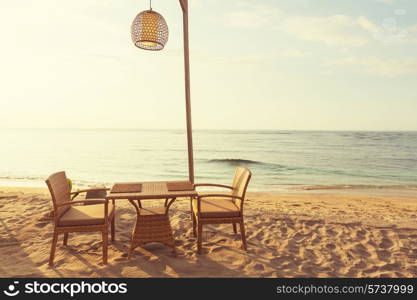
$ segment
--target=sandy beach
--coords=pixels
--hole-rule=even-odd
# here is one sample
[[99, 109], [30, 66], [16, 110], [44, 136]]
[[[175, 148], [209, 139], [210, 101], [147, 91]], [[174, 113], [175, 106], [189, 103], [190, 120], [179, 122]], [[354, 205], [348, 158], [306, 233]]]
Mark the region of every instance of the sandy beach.
[[[128, 202], [121, 200], [117, 202], [117, 234], [115, 243], [109, 245], [109, 264], [105, 267], [101, 261], [101, 237], [99, 233], [81, 234], [70, 234], [68, 246], [63, 246], [61, 236], [58, 244], [54, 267], [48, 267], [48, 261], [53, 227], [50, 215], [52, 204], [46, 189], [22, 188], [0, 188], [0, 277], [7, 277], [417, 277], [417, 196], [413, 190], [409, 193], [390, 191], [375, 193], [364, 190], [345, 192], [341, 189], [337, 191], [309, 191], [290, 193], [249, 193], [245, 205], [245, 218], [248, 242], [248, 252], [241, 250], [240, 235], [233, 235], [232, 225], [204, 226], [203, 255], [196, 255], [196, 241], [192, 234], [192, 228], [189, 211], [189, 199], [178, 199], [171, 209], [171, 223], [174, 231], [179, 257], [175, 258], [170, 249], [159, 244], [149, 244], [144, 248], [138, 248], [130, 262], [126, 258], [135, 219], [135, 211]], [[156, 201], [148, 201], [147, 206], [157, 205]]]

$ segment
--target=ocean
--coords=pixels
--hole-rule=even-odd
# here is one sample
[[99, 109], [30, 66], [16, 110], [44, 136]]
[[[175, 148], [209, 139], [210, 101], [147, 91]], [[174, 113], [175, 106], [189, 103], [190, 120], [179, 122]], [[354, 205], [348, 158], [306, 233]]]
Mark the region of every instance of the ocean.
[[[194, 155], [196, 182], [230, 183], [235, 166], [243, 165], [251, 169], [253, 174], [250, 191], [271, 191], [297, 187], [314, 186], [386, 186], [417, 187], [417, 132], [313, 131], [270, 131], [264, 130], [254, 131], [232, 130], [194, 130]], [[128, 181], [183, 180], [188, 178], [186, 135], [184, 130], [67, 129], [0, 129], [1, 142], [0, 151], [0, 186], [45, 186], [44, 180], [53, 172], [65, 170], [75, 185], [83, 186]]]

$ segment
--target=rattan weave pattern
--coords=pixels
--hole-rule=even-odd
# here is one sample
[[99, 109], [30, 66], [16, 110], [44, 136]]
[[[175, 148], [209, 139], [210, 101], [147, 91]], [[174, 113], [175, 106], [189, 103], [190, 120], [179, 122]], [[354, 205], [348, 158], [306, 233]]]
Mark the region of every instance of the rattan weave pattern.
[[169, 36], [169, 32], [167, 24], [164, 18], [158, 13], [152, 10], [147, 10], [138, 14], [135, 18], [131, 26], [131, 37], [134, 44], [138, 47], [147, 50], [162, 50], [167, 42]]
[[142, 215], [139, 214], [137, 220], [135, 228], [133, 233], [132, 240], [131, 248], [129, 254], [129, 258], [132, 256], [133, 250], [137, 247], [147, 243], [154, 242], [159, 242], [164, 244], [172, 248], [175, 255], [176, 255], [175, 243], [174, 240], [171, 226], [168, 214]]
[[115, 184], [112, 188], [110, 192], [113, 193], [126, 193], [137, 192], [141, 192], [142, 188], [142, 184], [140, 183], [124, 183], [122, 184]]

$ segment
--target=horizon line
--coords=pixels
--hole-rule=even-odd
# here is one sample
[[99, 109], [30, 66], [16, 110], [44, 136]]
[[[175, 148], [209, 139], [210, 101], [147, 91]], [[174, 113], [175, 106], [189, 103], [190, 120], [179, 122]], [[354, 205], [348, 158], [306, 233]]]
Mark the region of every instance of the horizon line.
[[[225, 129], [203, 128], [196, 128], [192, 131], [272, 131], [313, 132], [379, 132], [417, 132], [417, 129], [273, 129], [269, 128], [249, 129], [231, 129], [229, 128]], [[32, 128], [28, 127], [0, 127], [0, 130], [94, 130], [98, 131], [101, 130], [105, 131], [106, 130], [133, 131], [138, 130], [142, 131], [146, 130], [159, 131], [186, 131], [186, 128], [120, 128], [115, 128], [105, 127], [101, 128], [87, 127], [36, 127]]]

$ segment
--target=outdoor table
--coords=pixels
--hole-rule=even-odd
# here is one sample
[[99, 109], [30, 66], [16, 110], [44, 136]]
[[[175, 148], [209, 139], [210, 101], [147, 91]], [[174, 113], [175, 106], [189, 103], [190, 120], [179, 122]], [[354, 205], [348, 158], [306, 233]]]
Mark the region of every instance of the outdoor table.
[[[168, 214], [169, 208], [178, 197], [196, 197], [197, 193], [194, 187], [190, 182], [184, 181], [160, 181], [158, 182], [142, 182], [116, 183], [105, 198], [109, 200], [114, 200], [127, 199], [135, 208], [137, 216], [136, 222], [132, 236], [131, 246], [128, 257], [130, 258], [135, 248], [141, 245], [151, 242], [159, 242], [171, 247], [176, 255], [176, 249]], [[152, 199], [165, 199], [165, 203], [163, 208], [142, 208], [141, 200], [149, 200]]]

